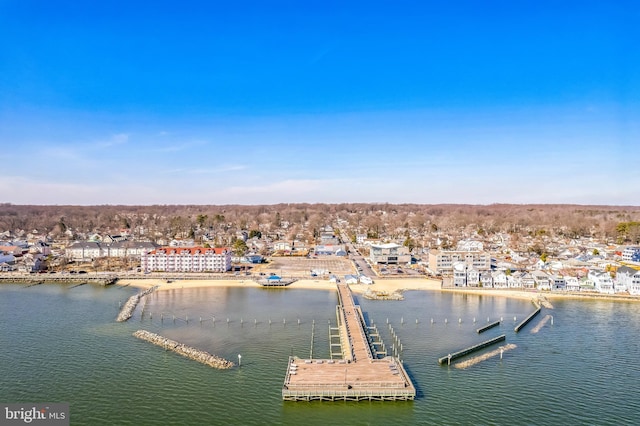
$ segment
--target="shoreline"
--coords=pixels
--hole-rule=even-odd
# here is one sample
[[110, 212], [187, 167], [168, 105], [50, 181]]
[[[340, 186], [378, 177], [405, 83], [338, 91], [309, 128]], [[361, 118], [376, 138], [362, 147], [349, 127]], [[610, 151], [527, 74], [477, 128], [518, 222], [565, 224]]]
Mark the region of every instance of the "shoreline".
[[[462, 288], [441, 288], [440, 281], [425, 278], [403, 279], [379, 279], [372, 285], [357, 284], [349, 286], [354, 293], [361, 295], [370, 290], [392, 293], [396, 291], [435, 291], [462, 294], [468, 294], [498, 297], [504, 297], [525, 300], [534, 300], [542, 298], [557, 300], [603, 300], [633, 302], [640, 302], [640, 296], [622, 295], [611, 295], [595, 293], [566, 293], [502, 289]], [[186, 280], [175, 280], [169, 283], [161, 279], [122, 279], [117, 281], [116, 285], [136, 287], [142, 289], [147, 289], [154, 286], [158, 286], [157, 291], [164, 291], [199, 288], [222, 287], [241, 287], [264, 288], [253, 279], [237, 280], [228, 280], [220, 279], [210, 280], [204, 279]], [[275, 287], [279, 289], [287, 289], [292, 288], [310, 290], [336, 290], [336, 284], [327, 280], [302, 279], [283, 287]]]
[[[199, 277], [179, 278], [168, 281], [166, 277], [119, 277], [114, 273], [97, 276], [54, 276], [42, 274], [14, 274], [8, 275], [0, 274], [0, 285], [4, 283], [37, 285], [49, 283], [88, 284], [113, 285], [124, 287], [128, 286], [144, 290], [157, 286], [157, 291], [165, 291], [198, 288], [221, 287], [243, 287], [264, 288], [259, 283], [250, 277]], [[627, 294], [602, 294], [598, 293], [534, 291], [521, 289], [504, 289], [469, 287], [460, 288], [442, 287], [439, 280], [424, 278], [378, 278], [373, 285], [353, 284], [349, 286], [355, 294], [362, 295], [368, 290], [388, 293], [412, 291], [433, 291], [509, 298], [525, 300], [547, 299], [552, 300], [605, 300], [623, 302], [640, 302], [640, 296], [634, 296]], [[274, 288], [280, 289], [291, 288], [310, 290], [335, 290], [336, 284], [327, 280], [317, 279], [300, 279], [288, 285]]]

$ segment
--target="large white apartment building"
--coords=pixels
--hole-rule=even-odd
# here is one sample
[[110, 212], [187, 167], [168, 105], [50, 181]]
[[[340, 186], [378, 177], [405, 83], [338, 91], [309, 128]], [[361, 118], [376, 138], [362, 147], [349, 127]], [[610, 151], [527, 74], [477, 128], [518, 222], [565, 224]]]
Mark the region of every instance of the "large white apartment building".
[[622, 257], [623, 261], [632, 262], [639, 262], [640, 260], [640, 246], [631, 246], [626, 248], [625, 248], [622, 253]]
[[143, 271], [148, 272], [156, 271], [177, 272], [225, 272], [231, 269], [231, 249], [225, 248], [184, 247], [162, 247], [141, 256], [141, 267]]
[[370, 246], [370, 259], [373, 264], [406, 264], [411, 262], [411, 257], [408, 248], [394, 243], [390, 243], [386, 244], [374, 244]]
[[429, 268], [436, 273], [443, 274], [453, 274], [454, 264], [461, 263], [465, 264], [467, 268], [472, 268], [479, 271], [490, 270], [491, 268], [491, 257], [489, 253], [482, 251], [449, 251], [431, 250], [429, 253]]

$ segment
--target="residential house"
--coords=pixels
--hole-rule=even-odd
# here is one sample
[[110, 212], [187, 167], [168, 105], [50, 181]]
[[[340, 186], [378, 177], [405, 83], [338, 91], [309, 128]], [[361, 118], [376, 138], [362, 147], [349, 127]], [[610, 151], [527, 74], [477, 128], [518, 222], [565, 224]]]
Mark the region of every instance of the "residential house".
[[457, 251], [466, 252], [478, 252], [483, 251], [483, 243], [479, 241], [473, 240], [462, 240], [458, 242], [457, 247]]
[[484, 271], [479, 271], [480, 275], [480, 283], [482, 287], [489, 288], [493, 286], [493, 282], [491, 272], [486, 270]]
[[503, 271], [495, 271], [491, 274], [492, 276], [492, 280], [494, 289], [495, 288], [508, 288], [507, 276], [505, 272]]
[[531, 274], [535, 281], [535, 285], [539, 290], [543, 290], [550, 291], [551, 289], [551, 280], [549, 275], [544, 272], [540, 271], [533, 271]]
[[467, 287], [467, 269], [465, 263], [459, 262], [453, 265], [453, 286], [458, 287]]
[[467, 286], [472, 287], [478, 287], [480, 283], [480, 271], [474, 268], [467, 268]]
[[17, 245], [4, 245], [0, 246], [0, 253], [5, 252], [3, 253], [11, 254], [15, 256], [21, 256], [25, 250], [23, 252], [23, 248]]
[[577, 277], [569, 276], [565, 277], [566, 289], [568, 291], [576, 292], [580, 291], [580, 282]]
[[609, 273], [604, 271], [590, 270], [588, 274], [588, 278], [592, 280], [596, 291], [600, 293], [607, 294], [614, 294], [614, 289], [613, 282]]
[[614, 283], [614, 288], [616, 292], [627, 291], [630, 293], [628, 294], [636, 295], [640, 294], [640, 271], [630, 267], [626, 266], [622, 266], [617, 269], [616, 273], [616, 277]]
[[567, 283], [566, 279], [562, 276], [558, 275], [552, 275], [549, 277], [551, 285], [551, 289], [555, 291], [566, 291], [567, 289]]

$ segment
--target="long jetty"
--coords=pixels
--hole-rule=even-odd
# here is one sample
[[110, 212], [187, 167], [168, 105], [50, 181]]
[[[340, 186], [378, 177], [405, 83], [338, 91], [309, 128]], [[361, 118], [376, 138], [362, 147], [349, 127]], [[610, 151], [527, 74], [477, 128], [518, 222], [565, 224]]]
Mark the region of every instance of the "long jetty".
[[374, 357], [366, 325], [360, 306], [355, 304], [350, 288], [345, 284], [337, 284], [339, 303], [336, 309], [340, 339], [342, 359], [303, 359], [293, 356], [289, 358], [282, 393], [283, 400], [290, 401], [349, 401], [376, 400], [381, 401], [404, 400], [414, 400], [416, 393], [415, 388], [398, 357], [387, 356], [381, 359]]
[[524, 327], [534, 318], [541, 312], [541, 308], [537, 305], [536, 304], [537, 307], [535, 311], [534, 311], [520, 323], [514, 328], [515, 332], [518, 332]]
[[160, 286], [154, 286], [149, 288], [130, 297], [127, 301], [123, 306], [116, 320], [118, 322], [124, 322], [131, 318], [135, 309], [142, 298], [146, 296], [156, 290]]
[[496, 321], [479, 328], [476, 330], [478, 334], [480, 334], [488, 330], [500, 325], [501, 322], [500, 321]]
[[494, 344], [505, 340], [506, 336], [504, 334], [496, 337], [473, 346], [453, 353], [447, 355], [439, 358], [437, 362], [441, 365], [447, 363], [448, 365], [452, 361], [489, 346]]
[[191, 347], [146, 330], [138, 330], [132, 334], [138, 338], [162, 347], [166, 350], [170, 350], [180, 355], [218, 369], [229, 369], [234, 367], [234, 363], [223, 358], [213, 355], [208, 352]]

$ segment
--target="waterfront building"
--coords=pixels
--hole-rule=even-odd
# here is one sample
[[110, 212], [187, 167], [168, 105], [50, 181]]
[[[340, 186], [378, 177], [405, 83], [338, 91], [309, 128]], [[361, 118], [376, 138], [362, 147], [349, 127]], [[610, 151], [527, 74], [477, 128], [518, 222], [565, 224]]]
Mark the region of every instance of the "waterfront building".
[[90, 241], [78, 241], [65, 248], [65, 256], [70, 260], [83, 262], [86, 261], [91, 261], [97, 258], [102, 257], [102, 252], [100, 244], [98, 242]]
[[466, 266], [463, 262], [459, 262], [453, 265], [453, 287], [467, 287], [467, 273]]
[[551, 290], [551, 280], [548, 274], [542, 271], [533, 271], [531, 274], [535, 281], [535, 287], [540, 290], [547, 290], [547, 291]]
[[509, 278], [504, 271], [495, 271], [491, 273], [493, 286], [495, 288], [506, 288], [509, 286], [508, 279]]
[[613, 282], [608, 272], [602, 271], [590, 270], [588, 274], [588, 278], [592, 281], [596, 291], [605, 294], [614, 294], [614, 289]]
[[569, 291], [573, 291], [575, 292], [580, 291], [580, 282], [577, 277], [569, 276], [570, 277], [565, 277], [566, 286], [566, 290]]
[[408, 248], [395, 243], [390, 243], [386, 244], [372, 244], [370, 247], [370, 259], [373, 264], [407, 264], [411, 262], [411, 257]]
[[558, 275], [554, 275], [550, 277], [551, 287], [551, 289], [557, 291], [563, 291], [567, 290], [567, 283], [566, 279], [562, 276]]
[[480, 271], [491, 270], [491, 257], [489, 253], [481, 251], [454, 251], [432, 250], [429, 253], [429, 268], [437, 274], [453, 274], [453, 265], [458, 262], [466, 263], [467, 267], [476, 269]]
[[92, 260], [103, 257], [122, 258], [130, 257], [139, 258], [143, 254], [153, 250], [158, 246], [154, 243], [148, 242], [118, 241], [109, 243], [93, 241], [77, 241], [65, 248], [65, 256], [70, 260], [83, 262]]
[[141, 267], [143, 271], [148, 272], [154, 271], [173, 272], [225, 272], [230, 270], [232, 266], [231, 257], [231, 249], [225, 248], [184, 247], [161, 247], [141, 256]]
[[617, 269], [616, 273], [616, 277], [614, 283], [615, 291], [618, 292], [627, 291], [632, 295], [640, 295], [640, 271], [630, 267], [626, 266], [622, 266]]
[[623, 261], [632, 262], [640, 262], [640, 246], [630, 246], [626, 248], [625, 248], [622, 253], [622, 257]]

